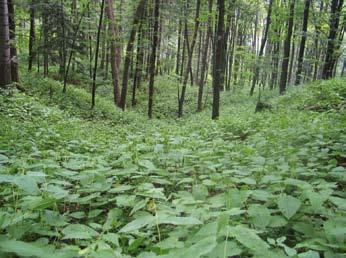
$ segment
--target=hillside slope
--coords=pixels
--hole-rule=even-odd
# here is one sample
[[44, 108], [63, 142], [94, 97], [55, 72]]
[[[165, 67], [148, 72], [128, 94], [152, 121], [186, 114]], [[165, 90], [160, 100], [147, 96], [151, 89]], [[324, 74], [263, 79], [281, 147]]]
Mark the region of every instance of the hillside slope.
[[286, 96], [271, 98], [271, 110], [255, 113], [255, 100], [241, 94], [231, 96], [223, 103], [221, 119], [216, 122], [210, 120], [210, 111], [191, 115], [181, 120], [165, 119], [149, 121], [137, 109], [123, 113], [112, 109], [111, 100], [100, 97], [98, 108], [91, 117], [87, 104], [87, 94], [80, 90], [70, 90], [70, 97], [64, 99], [55, 94], [52, 100], [38, 91], [30, 90], [31, 97], [24, 94], [0, 95], [0, 257], [49, 257], [69, 258], [78, 257], [102, 258], [115, 257], [192, 257], [328, 257], [344, 257], [346, 224], [345, 215], [346, 118], [345, 114], [346, 82], [342, 78], [329, 81], [316, 83], [291, 90]]

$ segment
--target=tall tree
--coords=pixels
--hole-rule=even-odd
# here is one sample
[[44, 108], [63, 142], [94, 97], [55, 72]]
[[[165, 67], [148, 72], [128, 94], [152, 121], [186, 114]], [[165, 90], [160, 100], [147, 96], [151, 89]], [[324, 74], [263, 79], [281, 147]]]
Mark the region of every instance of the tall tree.
[[33, 0], [31, 1], [30, 10], [30, 25], [29, 44], [29, 50], [28, 67], [28, 71], [31, 71], [32, 69], [34, 59], [35, 55], [34, 46], [36, 37], [35, 26], [35, 0]]
[[[200, 21], [199, 23], [200, 4], [201, 0], [197, 0], [196, 6], [195, 25], [192, 41], [190, 47], [188, 47], [188, 60], [183, 79], [182, 91], [179, 100], [178, 106], [179, 106], [178, 114], [179, 118], [183, 116], [183, 108], [185, 100], [186, 89], [190, 70], [191, 70], [192, 60], [194, 49], [196, 43], [198, 32]], [[185, 28], [186, 38], [188, 38], [187, 32], [187, 22], [185, 19]], [[193, 79], [190, 80], [193, 82]]]
[[332, 0], [330, 10], [329, 32], [327, 49], [323, 68], [322, 77], [324, 79], [328, 79], [332, 77], [333, 75], [333, 70], [337, 60], [336, 55], [337, 44], [338, 36], [338, 30], [340, 18], [344, 0]]
[[287, 83], [288, 77], [288, 72], [290, 57], [291, 41], [293, 32], [294, 18], [295, 0], [290, 0], [289, 9], [288, 27], [286, 37], [284, 43], [284, 48], [282, 64], [280, 82], [280, 94], [284, 94], [286, 90]]
[[128, 84], [128, 80], [131, 62], [132, 61], [133, 51], [134, 42], [136, 37], [137, 29], [138, 31], [139, 22], [143, 15], [145, 9], [146, 1], [147, 0], [140, 0], [136, 9], [133, 19], [133, 23], [131, 31], [126, 50], [124, 65], [123, 77], [121, 94], [120, 105], [119, 105], [124, 111], [126, 106], [126, 101]]
[[212, 119], [218, 119], [219, 115], [220, 90], [224, 82], [223, 59], [222, 55], [224, 51], [224, 24], [225, 4], [225, 0], [218, 0], [218, 16], [217, 31], [215, 39], [216, 41], [216, 45], [214, 61], [213, 82], [213, 96], [212, 115]]
[[0, 87], [5, 88], [11, 83], [11, 69], [10, 48], [9, 25], [9, 21], [8, 6], [7, 0], [3, 0], [1, 1], [0, 2]]
[[13, 0], [7, 0], [8, 4], [9, 23], [10, 43], [10, 47], [11, 67], [11, 78], [13, 82], [19, 82], [18, 61], [16, 43], [16, 29], [15, 16], [15, 12]]
[[102, 25], [102, 23], [104, 11], [105, 0], [102, 0], [101, 5], [99, 21], [97, 35], [96, 47], [95, 54], [95, 61], [93, 73], [92, 90], [92, 110], [95, 106], [96, 90], [96, 81], [98, 62], [98, 58], [100, 43], [100, 37]]
[[44, 2], [44, 9], [42, 14], [43, 18], [42, 16], [43, 37], [43, 49], [44, 67], [44, 77], [47, 77], [48, 75], [49, 65], [48, 61], [49, 53], [48, 39], [49, 27], [48, 23], [49, 19], [48, 20], [49, 12], [49, 2], [50, 1], [46, 0]]
[[209, 46], [212, 34], [212, 20], [213, 4], [213, 0], [208, 0], [208, 13], [207, 28], [207, 32], [204, 44], [202, 56], [202, 65], [200, 74], [199, 85], [198, 95], [197, 110], [198, 112], [202, 111], [202, 103], [204, 87], [205, 82], [205, 78], [207, 67], [207, 63], [209, 48]]
[[159, 20], [160, 12], [159, 14], [160, 6], [160, 0], [155, 0], [154, 13], [154, 30], [151, 55], [150, 62], [149, 75], [149, 79], [148, 110], [148, 116], [151, 120], [153, 112], [153, 106], [154, 86], [155, 70], [157, 46], [159, 38], [158, 32], [159, 34]]
[[[273, 0], [270, 0], [269, 3], [267, 15], [265, 30], [262, 39], [260, 49], [258, 56], [259, 62], [262, 57], [263, 56], [266, 43], [268, 36], [269, 29], [271, 21], [272, 8]], [[250, 95], [252, 96], [254, 92], [255, 87], [259, 77], [260, 68], [259, 65], [256, 65], [255, 67], [255, 71], [253, 76], [251, 89], [250, 91]]]
[[137, 39], [137, 49], [136, 62], [136, 66], [133, 84], [132, 97], [132, 106], [136, 106], [136, 94], [137, 88], [140, 88], [142, 78], [142, 74], [144, 57], [143, 38], [144, 34], [143, 25], [143, 19], [141, 19]]
[[114, 15], [113, 0], [106, 0], [106, 12], [108, 17], [109, 23], [109, 29], [111, 36], [110, 46], [111, 50], [110, 58], [112, 75], [113, 83], [113, 87], [114, 103], [119, 106], [120, 104], [120, 96], [119, 77], [121, 57], [121, 47], [119, 43], [119, 32]]
[[302, 34], [299, 51], [297, 69], [296, 75], [296, 79], [295, 83], [296, 85], [300, 84], [301, 80], [301, 75], [302, 71], [304, 54], [305, 50], [305, 46], [307, 37], [307, 32], [309, 15], [310, 1], [312, 0], [305, 0], [305, 4], [303, 17]]

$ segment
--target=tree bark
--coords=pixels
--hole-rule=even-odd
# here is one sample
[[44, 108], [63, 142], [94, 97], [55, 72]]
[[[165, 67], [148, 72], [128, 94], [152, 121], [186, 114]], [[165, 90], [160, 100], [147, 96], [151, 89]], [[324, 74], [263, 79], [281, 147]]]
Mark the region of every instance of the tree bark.
[[123, 78], [121, 96], [120, 103], [119, 107], [120, 106], [124, 111], [126, 106], [126, 101], [128, 81], [129, 74], [131, 62], [133, 54], [133, 47], [136, 35], [138, 28], [139, 20], [141, 19], [144, 12], [145, 7], [146, 3], [146, 0], [140, 0], [140, 1], [134, 14], [133, 26], [131, 31], [129, 40], [127, 46], [124, 64]]
[[96, 89], [96, 81], [98, 62], [98, 58], [100, 43], [100, 37], [102, 25], [104, 10], [105, 0], [102, 0], [100, 14], [98, 27], [97, 36], [96, 46], [95, 53], [95, 61], [93, 73], [92, 90], [92, 104], [91, 108], [93, 109], [95, 107]]
[[[194, 32], [192, 40], [191, 45], [188, 52], [188, 61], [184, 75], [182, 89], [181, 95], [179, 99], [178, 117], [182, 117], [183, 115], [183, 107], [185, 99], [186, 90], [190, 69], [191, 71], [192, 60], [194, 49], [196, 43], [199, 26], [200, 21], [199, 23], [200, 4], [201, 0], [197, 0], [196, 6], [195, 25]], [[187, 34], [187, 29], [186, 27], [185, 32]], [[191, 77], [191, 81], [193, 82], [193, 80]], [[187, 37], [188, 35], [186, 35], [186, 39]]]
[[10, 49], [9, 26], [9, 22], [8, 5], [7, 0], [3, 0], [1, 1], [0, 2], [0, 87], [5, 88], [11, 83], [11, 68]]
[[143, 22], [141, 18], [139, 29], [137, 41], [137, 48], [136, 63], [136, 67], [133, 85], [132, 96], [132, 106], [135, 106], [136, 104], [136, 90], [140, 88], [141, 83], [143, 66], [144, 56], [143, 48], [142, 44], [142, 40], [144, 35], [143, 30]]
[[153, 111], [153, 106], [154, 86], [155, 73], [156, 55], [157, 47], [159, 39], [159, 34], [158, 36], [159, 30], [159, 20], [160, 12], [159, 14], [160, 6], [160, 0], [155, 0], [154, 13], [154, 20], [155, 18], [154, 25], [154, 31], [151, 55], [149, 73], [149, 84], [148, 105], [148, 115], [149, 119], [152, 119]]
[[33, 63], [35, 57], [35, 53], [34, 48], [36, 34], [35, 31], [35, 0], [32, 0], [30, 7], [30, 26], [29, 45], [29, 49], [28, 68], [29, 73], [32, 69]]
[[307, 38], [307, 31], [309, 14], [310, 2], [312, 0], [305, 0], [305, 4], [303, 18], [302, 32], [302, 36], [300, 44], [298, 59], [297, 70], [296, 75], [296, 79], [295, 83], [296, 85], [300, 84], [301, 80], [302, 69], [304, 56], [306, 40]]
[[205, 40], [204, 49], [202, 59], [202, 65], [201, 70], [199, 83], [198, 98], [197, 107], [197, 111], [200, 112], [202, 111], [202, 104], [204, 87], [205, 81], [205, 77], [207, 66], [208, 53], [210, 41], [210, 39], [212, 35], [212, 24], [213, 0], [208, 0], [208, 11], [207, 32]]
[[288, 25], [288, 29], [285, 41], [284, 42], [284, 51], [282, 64], [280, 82], [280, 94], [284, 94], [286, 90], [287, 81], [288, 77], [288, 72], [290, 55], [291, 41], [293, 30], [294, 16], [295, 0], [290, 0], [290, 5], [289, 9], [290, 14], [289, 15]]
[[322, 74], [322, 78], [324, 79], [328, 79], [332, 77], [333, 75], [333, 69], [335, 65], [336, 61], [336, 57], [335, 52], [338, 38], [337, 37], [340, 18], [342, 8], [343, 4], [343, 0], [332, 0], [331, 4], [329, 25], [330, 29], [328, 39], [327, 50]]
[[18, 62], [16, 44], [16, 37], [15, 33], [16, 29], [15, 18], [15, 12], [14, 7], [13, 0], [7, 0], [8, 6], [9, 22], [9, 26], [10, 46], [11, 68], [11, 78], [12, 82], [19, 82]]
[[44, 8], [42, 21], [43, 33], [43, 50], [44, 68], [44, 77], [46, 77], [48, 76], [49, 68], [49, 63], [48, 59], [49, 55], [48, 38], [48, 30], [49, 32], [48, 24], [48, 20], [49, 10], [48, 12], [49, 4], [47, 0], [44, 3]]
[[216, 39], [216, 45], [214, 62], [213, 83], [213, 95], [212, 118], [213, 120], [218, 119], [219, 115], [220, 90], [224, 82], [223, 67], [223, 59], [222, 55], [224, 51], [224, 21], [225, 5], [224, 0], [218, 0], [218, 21]]
[[[260, 49], [258, 56], [258, 61], [262, 61], [259, 59], [261, 59], [264, 53], [265, 46], [267, 41], [269, 29], [271, 21], [271, 17], [273, 0], [270, 0], [268, 8], [267, 18], [266, 21], [266, 25], [264, 33], [262, 39]], [[258, 81], [260, 70], [260, 66], [257, 64], [255, 64], [255, 71], [253, 76], [251, 89], [250, 92], [250, 96], [252, 96], [254, 92], [256, 85]]]
[[121, 48], [119, 42], [119, 38], [118, 40], [119, 34], [118, 27], [114, 16], [113, 1], [114, 0], [106, 0], [106, 12], [108, 17], [109, 23], [109, 29], [111, 36], [111, 45], [110, 43], [111, 52], [110, 56], [112, 76], [113, 82], [113, 89], [114, 101], [115, 105], [119, 106], [120, 104], [120, 96], [119, 77], [121, 57]]

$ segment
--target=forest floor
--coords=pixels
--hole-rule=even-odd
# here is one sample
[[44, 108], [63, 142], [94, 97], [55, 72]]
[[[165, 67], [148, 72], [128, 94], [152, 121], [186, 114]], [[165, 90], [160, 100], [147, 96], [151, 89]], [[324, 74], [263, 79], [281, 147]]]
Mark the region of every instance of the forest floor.
[[302, 87], [294, 87], [284, 96], [278, 96], [271, 92], [263, 92], [263, 98], [272, 108], [255, 113], [257, 97], [250, 98], [239, 90], [222, 94], [221, 118], [215, 122], [210, 119], [210, 96], [204, 112], [195, 113], [196, 88], [190, 87], [187, 95], [186, 114], [183, 119], [176, 119], [177, 97], [177, 85], [171, 78], [163, 77], [159, 79], [155, 108], [155, 120], [149, 121], [146, 117], [146, 101], [144, 92], [140, 95], [137, 107], [124, 112], [115, 109], [110, 97], [100, 88], [95, 111], [90, 111], [90, 97], [87, 91], [69, 86], [67, 95], [61, 94], [61, 84], [51, 79], [41, 79], [29, 74], [25, 82], [27, 93], [1, 92], [0, 100], [0, 257], [72, 258], [77, 257], [100, 258], [129, 257], [152, 258], [171, 258], [279, 257], [328, 258], [345, 257], [346, 215], [345, 172], [346, 160], [346, 79], [316, 82]]

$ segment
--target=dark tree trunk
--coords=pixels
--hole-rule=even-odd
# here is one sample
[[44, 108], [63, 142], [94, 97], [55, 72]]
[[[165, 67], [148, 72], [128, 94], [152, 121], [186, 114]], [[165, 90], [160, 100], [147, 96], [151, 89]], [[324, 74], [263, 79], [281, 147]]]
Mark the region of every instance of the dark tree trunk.
[[180, 64], [181, 48], [181, 41], [182, 27], [182, 23], [181, 19], [179, 19], [179, 23], [178, 36], [178, 44], [177, 48], [176, 65], [176, 72], [175, 70], [176, 75], [179, 75], [180, 68], [179, 70]]
[[35, 31], [35, 0], [32, 0], [30, 7], [30, 26], [29, 45], [29, 50], [28, 67], [28, 71], [31, 71], [32, 69], [33, 63], [35, 56], [34, 46], [35, 42], [35, 36], [36, 38]]
[[197, 111], [200, 112], [202, 111], [202, 104], [204, 88], [206, 71], [207, 69], [207, 63], [209, 49], [210, 39], [212, 35], [212, 18], [213, 0], [208, 0], [208, 11], [209, 11], [208, 15], [207, 28], [207, 32], [203, 49], [204, 49], [202, 56], [202, 65], [201, 70], [199, 83], [198, 100], [197, 107]]
[[63, 89], [63, 93], [65, 93], [67, 89], [67, 84], [68, 76], [74, 52], [75, 52], [75, 48], [77, 37], [80, 27], [83, 18], [83, 14], [80, 18], [78, 23], [76, 27], [74, 32], [73, 39], [70, 52], [69, 54], [69, 58], [68, 58], [66, 67], [64, 75], [64, 82]]
[[225, 5], [224, 0], [218, 0], [218, 19], [216, 39], [216, 45], [214, 62], [213, 83], [213, 95], [212, 118], [213, 120], [218, 119], [219, 115], [220, 90], [224, 82], [223, 59], [222, 55], [224, 51], [224, 21]]
[[[265, 46], [267, 41], [269, 29], [271, 21], [272, 6], [273, 0], [270, 0], [268, 8], [267, 18], [266, 21], [266, 25], [263, 37], [262, 38], [260, 49], [258, 56], [258, 60], [261, 61], [260, 59], [261, 59], [264, 53]], [[252, 80], [252, 84], [250, 92], [251, 97], [252, 96], [254, 92], [256, 84], [258, 80], [260, 71], [260, 67], [259, 65], [255, 65], [255, 70], [254, 75]]]
[[119, 40], [118, 38], [119, 34], [118, 27], [115, 20], [114, 13], [113, 4], [113, 0], [105, 0], [107, 1], [106, 8], [106, 12], [108, 17], [109, 25], [109, 31], [111, 35], [110, 45], [111, 51], [110, 55], [113, 84], [113, 89], [114, 101], [115, 105], [119, 106], [120, 104], [120, 97], [119, 77], [121, 57], [121, 48], [119, 45]]
[[195, 65], [197, 66], [196, 71], [195, 80], [195, 84], [198, 85], [199, 76], [200, 70], [201, 51], [202, 45], [202, 40], [204, 36], [202, 32], [200, 31], [199, 35], [198, 48], [197, 64]]
[[137, 32], [140, 19], [142, 18], [145, 9], [146, 1], [147, 0], [140, 0], [140, 1], [134, 14], [133, 26], [131, 31], [129, 40], [127, 46], [124, 64], [123, 78], [121, 95], [120, 104], [119, 106], [124, 110], [125, 110], [126, 104], [126, 100], [128, 81], [130, 66], [133, 54], [133, 47]]
[[16, 44], [16, 37], [15, 33], [16, 29], [15, 18], [15, 12], [13, 2], [13, 0], [7, 0], [8, 5], [9, 25], [10, 46], [11, 67], [11, 80], [14, 82], [19, 82], [18, 63], [17, 53]]
[[48, 75], [49, 66], [48, 59], [49, 55], [48, 36], [49, 29], [48, 25], [49, 5], [48, 1], [46, 0], [44, 4], [44, 9], [42, 22], [43, 30], [43, 46], [44, 72], [44, 77], [47, 77]]
[[[184, 75], [182, 89], [181, 95], [179, 99], [179, 105], [178, 116], [181, 117], [183, 116], [183, 109], [185, 98], [186, 90], [189, 74], [190, 71], [191, 73], [192, 59], [195, 45], [197, 40], [197, 36], [199, 27], [199, 22], [200, 4], [201, 0], [197, 0], [196, 6], [195, 25], [194, 32], [190, 49], [188, 46], [189, 51], [188, 52], [188, 60], [186, 68]], [[185, 23], [186, 29], [185, 27], [186, 38], [188, 37], [187, 32], [187, 24]], [[193, 83], [193, 79], [191, 78], [192, 83]]]
[[7, 0], [4, 0], [0, 1], [0, 87], [5, 88], [11, 83], [11, 68], [10, 49], [9, 26], [9, 18]]
[[140, 88], [142, 76], [143, 65], [144, 55], [142, 43], [143, 35], [143, 21], [141, 18], [139, 29], [137, 41], [137, 48], [136, 63], [136, 67], [133, 85], [132, 98], [132, 106], [135, 106], [136, 104], [136, 90]]
[[66, 48], [66, 37], [65, 18], [64, 4], [63, 0], [61, 0], [61, 5], [60, 16], [61, 22], [61, 34], [60, 38], [61, 46], [60, 50], [61, 54], [60, 53], [61, 56], [59, 72], [60, 78], [62, 78], [64, 80], [66, 72], [67, 51]]
[[305, 45], [307, 37], [307, 31], [309, 14], [310, 2], [312, 0], [305, 0], [304, 14], [303, 16], [302, 35], [301, 41], [300, 44], [298, 59], [297, 70], [296, 75], [296, 79], [295, 83], [296, 85], [300, 84], [301, 80], [301, 78], [303, 63], [305, 49]]
[[335, 52], [337, 44], [338, 37], [338, 30], [341, 12], [343, 4], [343, 0], [332, 0], [331, 4], [329, 25], [330, 29], [328, 38], [328, 42], [326, 55], [322, 74], [322, 78], [324, 79], [328, 79], [332, 77], [333, 75], [333, 69], [337, 60], [336, 61], [336, 56]]
[[290, 13], [288, 23], [288, 29], [286, 37], [284, 43], [284, 49], [282, 65], [280, 83], [280, 94], [284, 94], [286, 90], [286, 88], [288, 77], [288, 72], [290, 55], [291, 41], [293, 31], [294, 13], [295, 4], [295, 0], [291, 0], [290, 3], [289, 11]]
[[96, 81], [98, 62], [98, 58], [100, 43], [100, 37], [102, 25], [104, 10], [105, 0], [102, 0], [100, 14], [98, 27], [97, 36], [96, 46], [95, 53], [95, 61], [93, 73], [92, 90], [92, 110], [95, 106], [96, 90]]
[[148, 116], [151, 120], [152, 119], [153, 111], [153, 106], [154, 88], [155, 70], [156, 58], [157, 44], [158, 46], [159, 37], [158, 32], [159, 34], [159, 20], [160, 12], [159, 14], [160, 6], [160, 0], [155, 0], [154, 13], [154, 20], [155, 18], [154, 25], [154, 31], [151, 56], [149, 73], [150, 73], [149, 83], [148, 106]]

